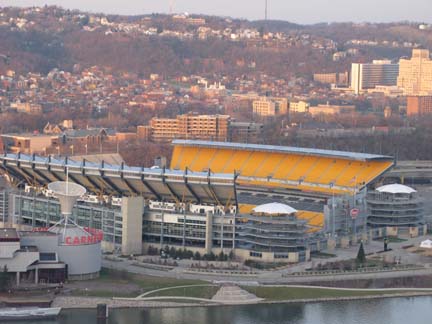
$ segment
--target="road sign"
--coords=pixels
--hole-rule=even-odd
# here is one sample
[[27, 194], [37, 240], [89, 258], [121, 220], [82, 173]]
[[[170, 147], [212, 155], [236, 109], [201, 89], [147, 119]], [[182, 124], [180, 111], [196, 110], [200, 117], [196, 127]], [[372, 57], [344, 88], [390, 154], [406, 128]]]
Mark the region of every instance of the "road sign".
[[356, 219], [356, 218], [358, 215], [360, 211], [358, 208], [352, 208], [350, 211], [350, 215], [352, 219]]

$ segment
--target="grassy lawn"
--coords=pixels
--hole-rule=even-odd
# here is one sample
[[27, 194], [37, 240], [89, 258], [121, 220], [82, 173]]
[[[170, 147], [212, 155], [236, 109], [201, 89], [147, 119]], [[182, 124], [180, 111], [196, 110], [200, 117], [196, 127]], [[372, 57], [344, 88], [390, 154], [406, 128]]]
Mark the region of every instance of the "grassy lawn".
[[145, 296], [146, 297], [155, 297], [168, 296], [189, 297], [202, 298], [207, 299], [211, 299], [215, 295], [219, 288], [218, 286], [199, 286], [195, 287], [174, 288], [153, 293]]
[[176, 286], [193, 285], [208, 284], [207, 282], [199, 280], [191, 280], [160, 277], [141, 275], [133, 274], [122, 271], [115, 270], [103, 268], [98, 279], [96, 279], [102, 283], [106, 282], [109, 283], [115, 283], [134, 284], [140, 288], [144, 292], [154, 290], [161, 288], [173, 287]]
[[316, 288], [278, 287], [241, 287], [244, 289], [256, 295], [257, 297], [269, 300], [286, 300], [307, 299], [324, 298], [347, 297], [370, 296], [395, 294], [400, 293], [415, 292], [415, 290], [411, 291], [359, 291], [339, 290], [335, 290]]
[[137, 297], [140, 293], [140, 291], [128, 292], [123, 292], [115, 290], [90, 290], [86, 291], [82, 289], [74, 289], [71, 293], [72, 296], [85, 297], [94, 297], [107, 298], [118, 297], [129, 298], [133, 298]]
[[[208, 284], [207, 282], [198, 280], [183, 280], [172, 278], [157, 277], [133, 274], [123, 271], [101, 268], [100, 277], [91, 281], [91, 286], [87, 290], [84, 288], [74, 288], [71, 293], [75, 296], [108, 297], [136, 297], [145, 292], [155, 290], [161, 288], [180, 286]], [[206, 295], [203, 291], [201, 295]], [[200, 294], [196, 292], [198, 296]]]

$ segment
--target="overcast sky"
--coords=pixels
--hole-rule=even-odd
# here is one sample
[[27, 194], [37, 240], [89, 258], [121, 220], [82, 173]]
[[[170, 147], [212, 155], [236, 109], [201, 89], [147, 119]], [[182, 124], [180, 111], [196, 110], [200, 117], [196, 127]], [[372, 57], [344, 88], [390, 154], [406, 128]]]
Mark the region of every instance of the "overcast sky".
[[[268, 13], [269, 19], [278, 19], [301, 23], [332, 22], [336, 21], [379, 22], [399, 21], [406, 20], [432, 23], [432, 0], [299, 0], [268, 0]], [[39, 6], [56, 4], [64, 7], [95, 12], [126, 14], [168, 13], [170, 0], [42, 0], [0, 0], [0, 6]], [[238, 18], [259, 19], [264, 18], [265, 0], [175, 0], [174, 12], [182, 12], [229, 16]]]

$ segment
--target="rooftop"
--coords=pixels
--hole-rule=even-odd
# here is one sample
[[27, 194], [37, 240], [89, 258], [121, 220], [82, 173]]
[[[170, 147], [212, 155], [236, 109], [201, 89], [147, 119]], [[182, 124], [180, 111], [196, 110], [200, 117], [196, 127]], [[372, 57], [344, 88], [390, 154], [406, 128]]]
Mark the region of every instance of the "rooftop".
[[219, 148], [224, 149], [238, 149], [254, 151], [259, 151], [294, 154], [318, 156], [334, 158], [350, 159], [363, 161], [378, 160], [387, 160], [392, 161], [394, 157], [381, 155], [362, 153], [340, 151], [320, 149], [282, 146], [271, 145], [251, 144], [238, 143], [205, 141], [197, 140], [174, 140], [171, 144], [176, 145]]
[[410, 187], [400, 184], [388, 184], [390, 185], [385, 185], [380, 187], [376, 189], [379, 192], [396, 194], [404, 193], [402, 194], [409, 194], [417, 192], [416, 190]]
[[8, 242], [19, 241], [19, 236], [15, 228], [0, 228], [0, 242]]
[[260, 205], [252, 209], [253, 214], [254, 213], [260, 213], [270, 215], [289, 215], [297, 212], [297, 210], [285, 204], [279, 203], [274, 203], [276, 202], [272, 203], [271, 203]]
[[62, 158], [50, 156], [46, 157], [35, 155], [18, 154], [0, 154], [0, 168], [19, 181], [26, 181], [35, 186], [45, 186], [51, 182], [68, 180], [81, 185], [91, 192], [96, 193], [102, 192], [109, 195], [114, 195], [119, 197], [141, 195], [148, 199], [152, 199], [168, 201], [189, 201], [205, 203], [228, 205], [235, 202], [234, 183], [236, 176], [232, 173], [195, 172], [188, 170], [183, 171], [165, 169], [128, 166], [124, 164], [116, 165], [110, 164], [103, 161], [99, 164], [86, 161], [76, 161], [71, 158]]

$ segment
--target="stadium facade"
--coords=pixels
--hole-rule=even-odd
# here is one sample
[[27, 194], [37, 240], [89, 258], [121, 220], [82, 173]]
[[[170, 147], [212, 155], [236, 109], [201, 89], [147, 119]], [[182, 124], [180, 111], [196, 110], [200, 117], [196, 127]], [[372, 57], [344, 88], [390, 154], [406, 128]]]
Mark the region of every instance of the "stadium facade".
[[416, 190], [407, 186], [399, 184], [391, 184], [379, 187], [374, 190], [369, 192], [367, 198], [368, 214], [367, 223], [370, 228], [380, 229], [384, 230], [384, 235], [391, 236], [407, 236], [414, 237], [426, 234], [427, 227], [425, 223], [424, 214], [424, 201], [419, 196]]
[[[49, 226], [59, 218], [59, 207], [45, 187], [49, 182], [69, 180], [85, 187], [90, 193], [82, 198], [75, 207], [72, 218], [80, 225], [104, 231], [103, 249], [128, 254], [141, 254], [151, 247], [161, 249], [166, 246], [207, 253], [232, 253], [241, 259], [260, 259], [264, 261], [298, 262], [309, 259], [310, 251], [322, 250], [334, 238], [366, 230], [365, 187], [380, 175], [393, 166], [393, 158], [385, 156], [314, 149], [199, 141], [176, 140], [170, 169], [133, 167], [103, 163], [77, 162], [71, 159], [18, 154], [7, 154], [0, 156], [0, 165], [9, 180], [19, 188], [8, 195], [9, 222], [19, 226], [28, 227]], [[253, 212], [254, 207], [270, 202], [280, 202], [295, 209], [296, 213], [270, 217]], [[360, 211], [355, 220], [349, 216], [352, 208]]]

